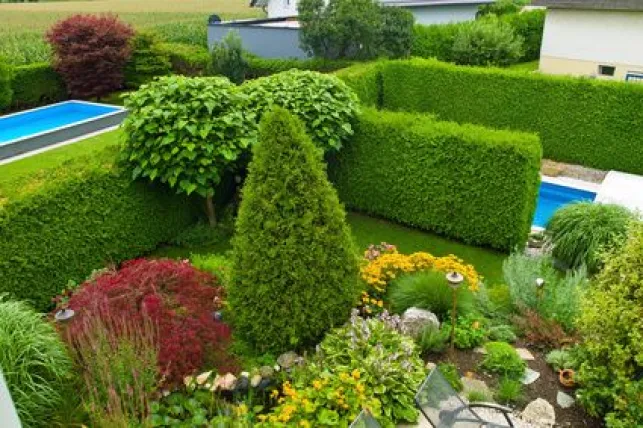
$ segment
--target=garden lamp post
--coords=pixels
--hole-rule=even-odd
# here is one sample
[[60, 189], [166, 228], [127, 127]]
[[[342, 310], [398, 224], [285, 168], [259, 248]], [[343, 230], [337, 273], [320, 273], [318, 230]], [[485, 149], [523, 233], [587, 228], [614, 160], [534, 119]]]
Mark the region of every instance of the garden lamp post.
[[452, 355], [454, 351], [455, 332], [457, 316], [456, 312], [457, 308], [457, 291], [464, 279], [463, 275], [455, 271], [453, 271], [446, 274], [446, 278], [452, 291], [452, 299], [453, 305], [451, 317], [452, 324], [451, 328], [450, 343], [450, 351]]
[[536, 289], [537, 291], [537, 295], [539, 306], [541, 302], [545, 284], [545, 280], [542, 278], [538, 277], [535, 281]]

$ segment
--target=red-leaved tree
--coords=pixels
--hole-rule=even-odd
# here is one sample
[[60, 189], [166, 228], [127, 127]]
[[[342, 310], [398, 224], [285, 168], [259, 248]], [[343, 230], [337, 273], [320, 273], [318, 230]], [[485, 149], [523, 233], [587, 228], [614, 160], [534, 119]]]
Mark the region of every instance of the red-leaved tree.
[[106, 15], [74, 15], [58, 22], [49, 31], [46, 36], [54, 51], [54, 66], [57, 72], [61, 74], [71, 96], [81, 98], [100, 97], [122, 88], [124, 79], [123, 70], [131, 52], [129, 42], [130, 38], [135, 34], [131, 26], [119, 20], [115, 15]]

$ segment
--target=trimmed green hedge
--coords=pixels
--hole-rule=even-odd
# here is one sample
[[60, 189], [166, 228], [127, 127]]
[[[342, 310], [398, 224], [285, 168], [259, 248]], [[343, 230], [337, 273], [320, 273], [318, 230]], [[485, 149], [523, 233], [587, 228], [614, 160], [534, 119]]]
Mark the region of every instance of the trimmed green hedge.
[[0, 59], [0, 111], [4, 109], [10, 105], [12, 98], [12, 90], [11, 85], [12, 75], [12, 71], [11, 67], [3, 62], [1, 57]]
[[364, 106], [378, 107], [382, 107], [382, 95], [383, 91], [381, 77], [380, 63], [376, 62], [358, 64], [354, 66], [337, 71], [335, 75], [344, 81], [356, 94]]
[[14, 95], [12, 105], [13, 109], [21, 109], [61, 101], [67, 99], [67, 92], [64, 83], [61, 78], [48, 63], [37, 63], [28, 65], [15, 67], [12, 85]]
[[38, 310], [46, 310], [50, 304], [50, 299], [62, 290], [68, 280], [82, 281], [94, 268], [140, 256], [153, 249], [160, 243], [168, 241], [196, 219], [193, 205], [170, 191], [140, 183], [132, 184], [129, 176], [120, 176], [114, 165], [115, 150], [111, 148], [89, 157], [77, 158], [56, 168], [21, 180], [0, 194], [0, 294], [7, 292], [14, 297], [31, 301]]
[[304, 60], [300, 59], [282, 59], [262, 58], [251, 55], [247, 55], [249, 70], [247, 74], [248, 79], [263, 77], [294, 69], [316, 71], [324, 73], [332, 72], [344, 68], [349, 67], [354, 62], [343, 60], [328, 60], [316, 58], [308, 59]]
[[380, 67], [383, 85], [383, 107], [390, 110], [428, 112], [438, 115], [439, 119], [539, 133], [546, 158], [608, 170], [613, 169], [643, 175], [643, 108], [643, 86], [638, 85], [559, 76], [552, 76], [489, 68], [460, 67], [431, 60], [414, 59], [406, 61], [391, 61]]
[[210, 61], [210, 54], [207, 48], [195, 45], [191, 45], [182, 43], [161, 43], [157, 45], [157, 50], [160, 55], [166, 55], [170, 61], [173, 73], [189, 76], [200, 76], [206, 74]]
[[524, 242], [530, 229], [538, 192], [541, 149], [537, 137], [529, 134], [492, 130], [472, 125], [460, 125], [450, 122], [440, 122], [424, 115], [366, 110], [357, 124], [354, 139], [330, 162], [329, 173], [337, 188], [341, 200], [351, 208], [428, 230], [472, 244], [483, 245], [507, 251]]

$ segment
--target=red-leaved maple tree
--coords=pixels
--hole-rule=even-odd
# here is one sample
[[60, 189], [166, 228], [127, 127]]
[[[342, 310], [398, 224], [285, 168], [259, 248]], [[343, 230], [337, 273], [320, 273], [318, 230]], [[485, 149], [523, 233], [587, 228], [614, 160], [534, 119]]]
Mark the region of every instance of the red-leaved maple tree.
[[123, 69], [131, 53], [129, 41], [134, 34], [133, 28], [120, 20], [114, 15], [74, 15], [58, 22], [49, 31], [46, 36], [54, 51], [54, 66], [56, 70], [64, 79], [68, 91], [72, 97], [86, 98], [103, 96], [123, 87], [124, 76]]

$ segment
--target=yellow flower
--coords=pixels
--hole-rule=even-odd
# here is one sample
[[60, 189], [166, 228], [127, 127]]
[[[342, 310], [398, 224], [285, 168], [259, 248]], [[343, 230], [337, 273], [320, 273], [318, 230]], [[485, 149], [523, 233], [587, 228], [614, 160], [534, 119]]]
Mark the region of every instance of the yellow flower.
[[314, 380], [312, 383], [314, 389], [319, 390], [323, 387], [322, 382], [318, 380]]
[[345, 382], [350, 379], [349, 375], [343, 372], [341, 373], [340, 373], [339, 377], [341, 381]]
[[257, 415], [257, 418], [262, 422], [263, 422], [269, 417], [266, 415]]
[[475, 321], [474, 323], [473, 321], [472, 328], [475, 330], [479, 329], [480, 325], [479, 321]]
[[237, 416], [242, 416], [247, 414], [248, 412], [247, 404], [243, 403], [234, 409]]
[[355, 380], [359, 379], [361, 374], [359, 370], [355, 369], [354, 369], [351, 374], [352, 376]]
[[365, 388], [363, 384], [362, 383], [358, 383], [357, 385], [356, 383], [356, 388], [357, 392], [361, 395], [365, 392]]
[[306, 428], [309, 428], [311, 426], [310, 422], [306, 421], [307, 420], [302, 420], [301, 422], [300, 420], [299, 426]]
[[378, 305], [381, 309], [383, 306], [383, 302], [384, 301], [381, 300], [377, 301], [377, 307]]

